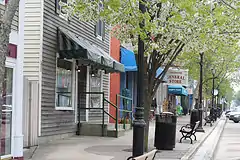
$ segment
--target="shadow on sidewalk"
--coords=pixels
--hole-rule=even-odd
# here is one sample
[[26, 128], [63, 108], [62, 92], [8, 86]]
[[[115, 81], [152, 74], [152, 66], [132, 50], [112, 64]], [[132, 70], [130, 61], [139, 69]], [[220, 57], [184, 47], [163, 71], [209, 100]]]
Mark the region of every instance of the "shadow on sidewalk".
[[[127, 131], [125, 136], [117, 138], [97, 137], [86, 137], [82, 136], [78, 137], [74, 137], [67, 139], [55, 141], [51, 143], [40, 145], [36, 151], [32, 155], [32, 160], [96, 160], [125, 160], [131, 155], [132, 141], [133, 135], [132, 131]], [[192, 146], [189, 141], [185, 141], [182, 143], [178, 143], [181, 136], [179, 132], [180, 127], [185, 124], [189, 123], [190, 117], [188, 116], [178, 117], [178, 121], [176, 133], [176, 148], [172, 151], [162, 151], [158, 154], [156, 158], [163, 159], [180, 159]], [[149, 150], [153, 149], [154, 136], [155, 132], [155, 123], [151, 123], [149, 131]], [[30, 160], [29, 158], [31, 154], [26, 154], [28, 152], [25, 152], [25, 156], [25, 160]], [[198, 140], [200, 140], [203, 133], [197, 133]], [[204, 127], [204, 128], [207, 133], [210, 127]]]

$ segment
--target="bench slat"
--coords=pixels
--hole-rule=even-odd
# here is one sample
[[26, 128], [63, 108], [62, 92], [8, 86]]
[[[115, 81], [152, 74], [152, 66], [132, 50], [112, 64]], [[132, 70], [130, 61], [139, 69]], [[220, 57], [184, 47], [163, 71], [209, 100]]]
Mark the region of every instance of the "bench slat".
[[157, 150], [155, 149], [153, 150], [138, 157], [132, 158], [132, 160], [154, 160], [155, 156], [157, 152]]

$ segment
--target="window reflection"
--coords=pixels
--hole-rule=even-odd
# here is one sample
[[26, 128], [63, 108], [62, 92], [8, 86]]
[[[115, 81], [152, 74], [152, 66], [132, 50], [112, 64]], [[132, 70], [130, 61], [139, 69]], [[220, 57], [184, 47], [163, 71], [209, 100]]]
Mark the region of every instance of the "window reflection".
[[[90, 92], [101, 92], [101, 72], [99, 71], [95, 73], [91, 72], [89, 73], [91, 73], [90, 78]], [[93, 108], [101, 108], [101, 94], [91, 94], [90, 97], [90, 107]]]
[[56, 91], [56, 106], [59, 107], [72, 107], [71, 103], [72, 89], [72, 63], [68, 61], [62, 60], [58, 60], [57, 64], [57, 68], [56, 75], [57, 73]]
[[2, 99], [3, 98], [2, 114], [1, 139], [1, 155], [7, 155], [11, 154], [11, 147], [12, 123], [12, 102], [13, 84], [13, 69], [11, 68], [6, 68], [5, 71], [5, 73], [3, 87]]

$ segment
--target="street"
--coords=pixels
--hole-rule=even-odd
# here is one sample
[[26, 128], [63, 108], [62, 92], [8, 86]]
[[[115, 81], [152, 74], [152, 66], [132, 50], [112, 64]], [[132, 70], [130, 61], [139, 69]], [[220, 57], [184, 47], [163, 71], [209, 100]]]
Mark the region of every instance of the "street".
[[225, 126], [219, 142], [217, 149], [215, 153], [215, 160], [239, 160], [240, 158], [240, 135], [239, 137], [240, 129], [240, 125], [239, 123], [235, 123], [229, 120], [228, 120]]

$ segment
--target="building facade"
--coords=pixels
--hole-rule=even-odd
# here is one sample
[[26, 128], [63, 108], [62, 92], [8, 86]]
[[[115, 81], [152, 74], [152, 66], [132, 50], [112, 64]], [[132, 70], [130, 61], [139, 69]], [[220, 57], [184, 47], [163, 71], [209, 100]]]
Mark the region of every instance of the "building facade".
[[[9, 39], [8, 50], [9, 50], [6, 58], [5, 67], [5, 79], [3, 83], [3, 94], [2, 92], [3, 100], [1, 126], [1, 143], [0, 147], [1, 155], [1, 159], [19, 159], [19, 160], [23, 159], [22, 138], [23, 140], [22, 129], [22, 97], [23, 93], [22, 72], [22, 57], [23, 53], [22, 46], [22, 39], [21, 39], [23, 23], [22, 22], [23, 13], [24, 15], [23, 8], [23, 0], [21, 0], [19, 8], [16, 12], [12, 22], [11, 31]], [[0, 10], [1, 16], [6, 9], [7, 4], [8, 0], [0, 0]]]
[[[102, 106], [107, 113], [109, 106], [107, 103], [102, 103], [104, 98], [109, 99], [110, 77], [109, 73], [116, 72], [124, 72], [123, 66], [112, 58], [109, 54], [110, 46], [110, 37], [107, 31], [107, 27], [103, 21], [93, 22], [81, 22], [75, 17], [68, 16], [60, 6], [58, 0], [35, 0], [33, 1], [26, 1], [25, 6], [25, 11], [24, 46], [24, 74], [25, 94], [24, 123], [24, 147], [37, 145], [50, 140], [66, 137], [76, 134], [79, 130], [78, 125], [81, 121], [101, 123], [102, 113]], [[106, 116], [105, 122], [108, 122], [109, 118]], [[30, 97], [31, 101], [27, 101]], [[91, 110], [85, 108], [92, 108]]]

